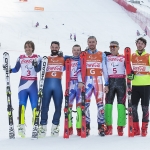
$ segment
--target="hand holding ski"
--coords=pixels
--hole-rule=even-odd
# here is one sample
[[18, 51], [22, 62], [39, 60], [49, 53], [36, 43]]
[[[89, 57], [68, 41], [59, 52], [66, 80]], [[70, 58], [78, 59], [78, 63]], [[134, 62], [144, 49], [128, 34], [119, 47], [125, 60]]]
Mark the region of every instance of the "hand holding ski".
[[65, 61], [66, 73], [66, 83], [65, 98], [65, 105], [64, 112], [65, 116], [64, 129], [64, 138], [69, 138], [69, 124], [68, 126], [69, 122], [68, 120], [69, 108], [69, 94], [70, 80], [71, 65], [71, 61], [72, 60], [68, 59]]
[[6, 83], [6, 87], [7, 103], [8, 118], [9, 120], [9, 137], [10, 139], [14, 139], [15, 137], [14, 125], [13, 120], [13, 114], [12, 110], [13, 111], [11, 99], [11, 94], [10, 79], [10, 70], [9, 65], [10, 67], [10, 61], [9, 54], [6, 52], [4, 52], [3, 55], [3, 66], [5, 66], [5, 73]]
[[38, 131], [39, 123], [39, 119], [41, 108], [41, 104], [43, 93], [43, 88], [45, 77], [47, 67], [48, 59], [45, 55], [42, 59], [41, 65], [40, 78], [39, 84], [38, 97], [38, 104], [36, 110], [36, 114], [33, 127], [32, 134], [32, 139], [37, 139], [38, 137]]
[[[127, 90], [128, 104], [128, 136], [130, 137], [134, 137], [133, 120], [132, 109], [131, 95], [132, 93], [131, 84], [131, 79], [130, 81], [127, 77]], [[128, 47], [126, 47], [124, 51], [125, 56], [126, 70], [127, 75], [130, 74], [131, 74], [131, 65], [130, 61], [131, 57], [131, 49]]]

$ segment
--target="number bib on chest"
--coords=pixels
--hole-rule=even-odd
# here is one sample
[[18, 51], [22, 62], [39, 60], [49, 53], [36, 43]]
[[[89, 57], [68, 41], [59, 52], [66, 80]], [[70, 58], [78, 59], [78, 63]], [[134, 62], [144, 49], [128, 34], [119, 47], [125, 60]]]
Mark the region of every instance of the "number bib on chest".
[[64, 70], [64, 58], [62, 57], [57, 57], [59, 56], [55, 57], [50, 56], [49, 58], [48, 56], [48, 64], [46, 74], [46, 78], [57, 78], [61, 79], [63, 70]]
[[94, 54], [88, 54], [87, 52], [87, 56], [86, 63], [87, 68], [86, 72], [87, 76], [102, 76], [102, 52], [98, 52]]
[[107, 62], [108, 74], [110, 78], [124, 78], [125, 76], [125, 58], [122, 56], [114, 56], [111, 55], [107, 56]]
[[133, 54], [132, 57], [132, 65], [134, 73], [138, 75], [138, 74], [141, 75], [149, 75], [150, 73], [149, 57], [149, 54], [146, 54], [142, 56], [139, 56], [135, 54]]
[[32, 66], [32, 61], [37, 58], [38, 58], [38, 56], [34, 54], [35, 55], [30, 56], [32, 57], [28, 57], [25, 55], [21, 55], [20, 57], [21, 71], [21, 79], [30, 80], [36, 80], [37, 78], [37, 74], [34, 68], [34, 66]]

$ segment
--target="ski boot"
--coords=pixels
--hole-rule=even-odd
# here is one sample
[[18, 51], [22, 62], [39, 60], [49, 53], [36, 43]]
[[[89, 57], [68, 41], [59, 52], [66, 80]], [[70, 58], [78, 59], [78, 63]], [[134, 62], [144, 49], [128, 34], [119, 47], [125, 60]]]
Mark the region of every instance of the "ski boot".
[[23, 139], [25, 136], [25, 124], [19, 124], [18, 127], [18, 133]]
[[69, 130], [69, 135], [72, 135], [73, 133], [73, 127], [70, 127]]
[[39, 126], [38, 137], [41, 138], [42, 138], [46, 136], [47, 129], [47, 125], [41, 125]]
[[86, 124], [86, 136], [89, 136], [90, 134], [90, 124]]
[[79, 128], [75, 129], [77, 130], [77, 136], [81, 136], [81, 129], [77, 129]]
[[19, 105], [19, 114], [18, 121], [19, 119], [18, 128], [18, 133], [23, 139], [25, 136], [25, 106], [23, 105]]
[[113, 131], [112, 130], [112, 125], [108, 126], [107, 127], [105, 133], [105, 135], [112, 135]]
[[105, 130], [106, 128], [104, 124], [98, 124], [98, 134], [101, 136], [105, 136]]
[[82, 111], [80, 106], [77, 106], [76, 110], [77, 110], [76, 123], [77, 136], [81, 136], [81, 131], [82, 117]]
[[119, 136], [123, 136], [123, 128], [125, 127], [121, 126], [119, 126], [117, 127], [118, 135]]
[[148, 123], [146, 122], [142, 122], [141, 135], [143, 137], [145, 137], [147, 135]]
[[52, 124], [51, 131], [51, 136], [59, 136], [59, 125], [56, 125]]
[[139, 122], [133, 122], [134, 134], [135, 136], [140, 135], [140, 131]]
[[69, 122], [69, 135], [72, 135], [73, 133], [73, 122], [72, 118], [73, 120], [72, 113], [72, 108], [69, 108], [68, 120]]

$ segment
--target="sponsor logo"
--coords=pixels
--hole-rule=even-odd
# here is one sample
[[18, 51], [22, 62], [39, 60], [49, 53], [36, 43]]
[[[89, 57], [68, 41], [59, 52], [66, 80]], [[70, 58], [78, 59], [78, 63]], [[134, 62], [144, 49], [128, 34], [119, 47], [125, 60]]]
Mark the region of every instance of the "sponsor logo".
[[140, 72], [146, 72], [146, 66], [133, 66], [133, 71]]
[[43, 62], [42, 72], [41, 75], [41, 79], [44, 80], [45, 72], [46, 68], [45, 70], [46, 66], [46, 62]]
[[142, 62], [143, 61], [138, 59], [140, 58], [137, 57], [134, 59], [138, 62]]
[[26, 65], [25, 68], [27, 68], [29, 71], [29, 69], [33, 69], [33, 66], [31, 65]]
[[123, 62], [124, 60], [124, 58], [123, 57], [117, 58], [119, 57], [113, 58], [115, 57], [107, 57], [108, 61], [116, 61]]
[[63, 70], [63, 66], [57, 65], [49, 65], [47, 68], [47, 72], [56, 71], [62, 72]]
[[98, 57], [90, 55], [89, 58], [92, 59], [96, 59]]
[[5, 58], [5, 65], [6, 73], [6, 77], [9, 77], [9, 73], [8, 62], [8, 58]]
[[51, 60], [53, 62], [58, 62], [60, 60], [56, 59], [58, 60], [53, 59], [56, 57], [52, 57]]
[[111, 65], [111, 66], [115, 67], [120, 65], [114, 62], [112, 62]]
[[87, 68], [101, 68], [101, 63], [87, 63]]
[[33, 59], [22, 59], [21, 62], [21, 64], [27, 64], [32, 63]]

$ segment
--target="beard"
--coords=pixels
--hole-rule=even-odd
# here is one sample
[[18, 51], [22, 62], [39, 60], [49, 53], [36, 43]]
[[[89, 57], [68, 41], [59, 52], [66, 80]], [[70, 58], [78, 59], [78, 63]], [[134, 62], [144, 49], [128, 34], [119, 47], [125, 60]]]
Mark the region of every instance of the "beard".
[[58, 55], [58, 51], [56, 50], [51, 50], [51, 55], [53, 56]]
[[89, 49], [91, 50], [95, 50], [97, 48], [94, 46], [90, 46]]

